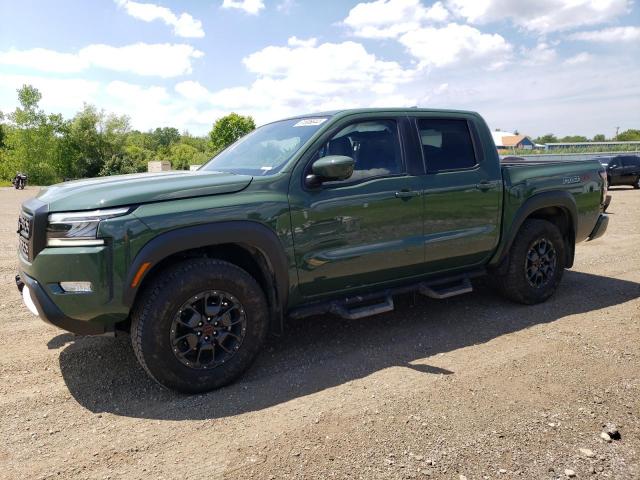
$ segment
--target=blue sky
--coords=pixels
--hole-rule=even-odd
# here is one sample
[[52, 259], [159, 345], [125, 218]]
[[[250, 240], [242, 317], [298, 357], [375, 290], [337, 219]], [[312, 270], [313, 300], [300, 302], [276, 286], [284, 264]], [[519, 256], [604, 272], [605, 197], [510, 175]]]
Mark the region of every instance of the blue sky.
[[615, 129], [640, 128], [640, 6], [633, 0], [548, 0], [528, 3], [518, 0], [380, 0], [370, 1], [238, 0], [142, 1], [120, 0], [0, 1], [0, 110], [6, 113], [16, 108], [16, 89], [29, 82], [43, 92], [42, 108], [71, 117], [86, 101], [111, 112], [130, 115], [132, 127], [144, 130], [158, 126], [175, 126], [199, 135], [207, 132], [216, 118], [232, 111], [253, 115], [259, 123], [311, 111], [364, 106], [411, 106], [468, 109], [480, 111], [492, 127], [535, 135], [551, 132], [558, 134], [613, 135]]

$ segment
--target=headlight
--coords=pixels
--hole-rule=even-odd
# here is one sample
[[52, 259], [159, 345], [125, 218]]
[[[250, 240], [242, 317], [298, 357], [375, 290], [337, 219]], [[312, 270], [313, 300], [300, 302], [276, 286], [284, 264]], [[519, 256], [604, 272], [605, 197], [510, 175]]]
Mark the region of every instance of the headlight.
[[88, 246], [103, 245], [105, 240], [97, 238], [97, 232], [100, 221], [111, 218], [125, 215], [133, 210], [130, 206], [110, 209], [79, 212], [51, 213], [48, 218], [47, 237], [47, 247], [68, 246]]

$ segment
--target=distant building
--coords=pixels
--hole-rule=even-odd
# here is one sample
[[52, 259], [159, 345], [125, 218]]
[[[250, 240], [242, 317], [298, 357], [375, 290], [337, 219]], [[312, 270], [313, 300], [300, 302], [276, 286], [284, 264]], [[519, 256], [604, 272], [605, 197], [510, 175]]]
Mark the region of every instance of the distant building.
[[149, 161], [148, 164], [148, 172], [158, 173], [159, 172], [166, 171], [170, 171], [171, 169], [171, 164], [170, 162], [165, 160], [166, 161]]
[[535, 148], [535, 144], [529, 137], [509, 132], [499, 131], [493, 131], [492, 134], [495, 145], [498, 150], [527, 149], [531, 149]]

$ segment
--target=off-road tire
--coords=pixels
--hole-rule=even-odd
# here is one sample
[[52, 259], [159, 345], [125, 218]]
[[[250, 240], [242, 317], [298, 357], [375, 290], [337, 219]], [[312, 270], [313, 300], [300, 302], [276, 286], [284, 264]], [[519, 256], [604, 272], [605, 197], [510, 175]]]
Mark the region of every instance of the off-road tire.
[[[545, 301], [554, 294], [561, 280], [565, 266], [565, 245], [560, 231], [554, 224], [548, 221], [539, 219], [529, 219], [523, 223], [510, 249], [508, 260], [508, 267], [506, 273], [497, 277], [498, 285], [504, 296], [513, 301], [524, 304], [537, 304]], [[545, 284], [537, 287], [533, 286], [528, 280], [527, 269], [527, 256], [532, 248], [542, 239], [549, 241], [555, 250], [555, 256], [556, 262], [554, 271]]]
[[[196, 393], [210, 391], [229, 384], [245, 372], [255, 359], [261, 348], [267, 335], [269, 319], [267, 304], [264, 293], [254, 278], [244, 270], [228, 262], [212, 259], [203, 258], [186, 260], [158, 273], [139, 295], [132, 313], [131, 338], [133, 349], [140, 364], [155, 381], [167, 388], [187, 393]], [[185, 301], [201, 292], [216, 289], [223, 290], [233, 295], [242, 305], [246, 318], [246, 332], [239, 348], [227, 362], [206, 370], [187, 367], [174, 354], [170, 334], [175, 316]]]

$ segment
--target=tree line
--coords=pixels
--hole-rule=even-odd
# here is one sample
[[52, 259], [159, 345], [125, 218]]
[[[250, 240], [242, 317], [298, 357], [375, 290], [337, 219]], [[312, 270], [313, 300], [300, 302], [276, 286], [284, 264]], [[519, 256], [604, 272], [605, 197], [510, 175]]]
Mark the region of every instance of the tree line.
[[47, 185], [69, 179], [142, 172], [147, 171], [147, 162], [155, 160], [170, 160], [173, 169], [189, 169], [190, 165], [202, 164], [221, 150], [256, 127], [252, 117], [232, 113], [217, 120], [206, 137], [194, 136], [172, 127], [164, 127], [144, 132], [132, 129], [128, 116], [109, 113], [87, 104], [70, 119], [66, 119], [60, 114], [47, 114], [38, 106], [43, 95], [33, 86], [25, 85], [17, 91], [19, 104], [15, 111], [8, 114], [0, 113], [0, 180], [11, 180], [17, 172], [27, 173], [30, 184]]
[[[173, 169], [188, 169], [190, 165], [202, 164], [221, 150], [255, 128], [253, 117], [232, 113], [217, 120], [207, 136], [194, 136], [172, 127], [164, 127], [144, 132], [132, 129], [128, 116], [109, 113], [87, 104], [70, 119], [66, 119], [60, 114], [47, 114], [38, 106], [43, 96], [34, 86], [25, 85], [17, 91], [19, 104], [15, 111], [6, 115], [0, 112], [0, 180], [10, 181], [18, 171], [28, 174], [30, 184], [47, 185], [69, 179], [141, 172], [146, 172], [149, 160], [170, 160]], [[534, 139], [535, 143], [606, 141], [605, 134], [595, 135], [591, 141], [586, 137], [577, 135], [558, 138], [551, 133]], [[612, 140], [621, 141], [640, 140], [640, 131], [631, 129], [620, 133]]]
[[619, 141], [640, 141], [640, 130], [634, 129], [629, 129], [618, 134], [612, 138], [608, 138], [603, 134], [596, 134], [590, 140], [588, 137], [579, 135], [572, 135], [561, 137], [556, 137], [554, 134], [550, 133], [543, 135], [532, 140], [537, 144], [558, 143], [569, 143], [592, 142]]

